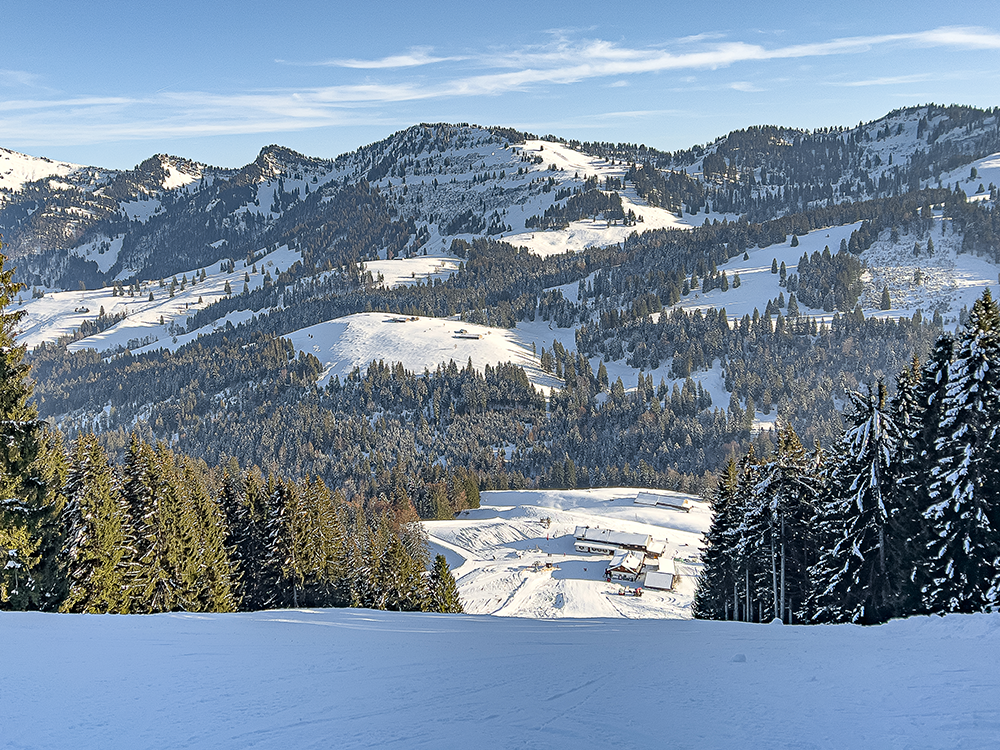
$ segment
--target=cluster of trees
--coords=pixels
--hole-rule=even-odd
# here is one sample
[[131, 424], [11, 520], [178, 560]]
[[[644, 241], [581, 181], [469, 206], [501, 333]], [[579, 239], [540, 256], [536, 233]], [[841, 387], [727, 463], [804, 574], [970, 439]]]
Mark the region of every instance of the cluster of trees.
[[525, 221], [525, 228], [550, 229], [561, 229], [567, 227], [572, 222], [588, 217], [602, 216], [609, 222], [635, 223], [635, 214], [630, 210], [628, 217], [623, 208], [620, 196], [617, 192], [606, 192], [596, 189], [590, 189], [570, 196], [564, 205], [554, 204], [545, 210], [542, 216], [533, 215]]
[[774, 318], [756, 313], [731, 321], [724, 310], [674, 310], [660, 315], [655, 322], [650, 316], [607, 311], [597, 324], [579, 326], [576, 346], [583, 354], [615, 360], [625, 357], [631, 366], [652, 370], [669, 361], [671, 377], [684, 378], [714, 366], [720, 367], [731, 398], [729, 416], [739, 422], [744, 412], [770, 414], [775, 409], [809, 440], [835, 440], [842, 427], [834, 402], [845, 399], [848, 391], [881, 375], [897, 372], [914, 354], [924, 355], [940, 331], [940, 321], [869, 319], [858, 310], [835, 315], [828, 325], [819, 326], [812, 317], [784, 315], [778, 309]]
[[57, 567], [64, 580], [65, 595], [50, 598], [61, 611], [142, 613], [180, 610], [218, 612], [306, 606], [361, 606], [375, 609], [461, 611], [453, 580], [438, 560], [434, 574], [427, 576], [427, 547], [408, 498], [352, 506], [340, 493], [331, 493], [320, 479], [292, 482], [272, 475], [265, 479], [258, 470], [244, 471], [232, 460], [220, 471], [210, 471], [203, 462], [177, 455], [160, 444], [156, 449], [133, 436], [120, 467], [112, 464], [94, 435], [79, 436], [65, 469], [66, 480], [55, 508], [55, 529], [63, 535]]
[[888, 400], [884, 383], [852, 395], [848, 429], [829, 450], [806, 451], [790, 425], [781, 427], [775, 449], [761, 461], [750, 451], [740, 461], [730, 460], [721, 474], [713, 500], [715, 514], [704, 557], [705, 565], [694, 604], [697, 617], [755, 621], [876, 623], [908, 614], [988, 611], [1000, 604], [1000, 470], [994, 461], [1000, 433], [1000, 311], [987, 290], [975, 304], [957, 338], [941, 335], [923, 368], [915, 361], [897, 377], [895, 397]]
[[[227, 611], [292, 606], [357, 606], [405, 610], [461, 611], [454, 581], [442, 556], [428, 575], [428, 549], [405, 486], [399, 485], [394, 493], [351, 503], [315, 478], [293, 482], [272, 473], [266, 480], [257, 468], [244, 471], [234, 459], [212, 470], [204, 462], [176, 454], [161, 443], [155, 448], [133, 434], [120, 462], [115, 463], [93, 433], [81, 433], [67, 453], [61, 434], [37, 418], [23, 347], [15, 346], [14, 333], [24, 312], [0, 313], [0, 437], [4, 445], [0, 463], [0, 608], [79, 612]], [[0, 256], [0, 311], [7, 307], [20, 289]]]
[[705, 191], [700, 183], [682, 171], [663, 171], [656, 169], [648, 162], [634, 164], [626, 173], [626, 179], [632, 182], [638, 194], [644, 198], [650, 205], [666, 208], [678, 214], [685, 210], [690, 214], [698, 213], [703, 207], [707, 209]]
[[788, 277], [787, 288], [798, 295], [798, 301], [810, 307], [830, 312], [836, 310], [847, 312], [854, 308], [863, 289], [861, 278], [863, 267], [861, 261], [847, 250], [845, 242], [834, 256], [827, 245], [822, 253], [815, 251], [811, 257], [804, 253], [797, 266], [796, 273]]

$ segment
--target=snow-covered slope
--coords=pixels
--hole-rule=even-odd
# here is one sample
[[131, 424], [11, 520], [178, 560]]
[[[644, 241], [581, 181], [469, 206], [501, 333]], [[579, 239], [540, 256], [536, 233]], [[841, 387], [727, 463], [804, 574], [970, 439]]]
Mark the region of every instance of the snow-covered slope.
[[494, 366], [499, 363], [512, 362], [524, 368], [531, 381], [537, 385], [551, 387], [559, 382], [541, 370], [537, 357], [508, 330], [488, 327], [455, 320], [379, 313], [361, 313], [336, 319], [305, 328], [285, 336], [301, 351], [315, 355], [325, 368], [318, 385], [325, 386], [334, 375], [343, 378], [355, 368], [365, 369], [374, 360], [403, 364], [406, 369], [419, 374], [452, 360], [461, 368], [471, 359], [476, 370], [482, 371], [487, 364]]
[[[876, 242], [859, 257], [867, 269], [862, 279], [866, 288], [859, 303], [867, 316], [886, 317], [910, 317], [919, 310], [928, 319], [936, 311], [941, 313], [947, 326], [953, 329], [962, 306], [969, 307], [987, 286], [997, 296], [1000, 266], [980, 257], [961, 252], [962, 236], [954, 233], [950, 223], [938, 214], [929, 235], [902, 234], [895, 240], [890, 239], [891, 232], [885, 230]], [[726, 272], [731, 284], [727, 291], [694, 292], [684, 297], [676, 307], [688, 310], [725, 309], [731, 319], [738, 319], [756, 309], [762, 313], [768, 300], [777, 298], [781, 293], [788, 300], [788, 290], [779, 286], [779, 276], [771, 273], [772, 262], [785, 265], [789, 274], [794, 273], [803, 254], [822, 253], [827, 246], [832, 253], [837, 253], [841, 243], [860, 227], [860, 223], [815, 230], [798, 238], [799, 246], [791, 247], [791, 236], [784, 243], [748, 250], [749, 259], [735, 258], [718, 268]], [[800, 313], [823, 321], [833, 315], [805, 305], [799, 300]], [[888, 286], [892, 307], [888, 310], [880, 310], [881, 296], [883, 286]], [[732, 286], [733, 275], [739, 275], [741, 285], [737, 289]], [[935, 252], [928, 254], [928, 235], [933, 243]], [[914, 253], [915, 244], [921, 247], [920, 253]]]
[[[464, 605], [468, 613], [539, 618], [623, 617], [628, 618], [688, 618], [700, 567], [699, 556], [702, 536], [712, 522], [708, 505], [696, 498], [660, 490], [655, 492], [691, 502], [690, 512], [660, 507], [639, 506], [633, 502], [640, 490], [632, 488], [603, 488], [583, 490], [519, 490], [483, 492], [481, 508], [464, 511], [456, 520], [424, 522], [435, 552], [444, 552], [455, 575]], [[607, 583], [603, 574], [612, 556], [575, 552], [573, 531], [579, 526], [645, 534], [666, 543], [665, 557], [674, 560], [677, 574], [673, 591], [645, 590], [641, 598], [630, 596], [637, 584]]]
[[3, 658], [0, 745], [21, 750], [172, 748], [434, 748], [697, 748], [704, 750], [741, 748], [884, 749], [995, 747], [1000, 700], [1000, 615], [953, 615], [893, 622], [879, 627], [759, 625], [704, 621], [538, 620], [329, 609], [213, 615], [98, 616], [0, 612]]
[[26, 155], [6, 149], [0, 147], [0, 206], [5, 200], [4, 191], [14, 192], [20, 189], [25, 183], [32, 182], [49, 177], [60, 177], [68, 175], [79, 169], [79, 165]]
[[[104, 353], [130, 348], [136, 352], [161, 348], [173, 350], [228, 322], [236, 324], [250, 317], [250, 313], [220, 320], [203, 330], [184, 332], [188, 316], [224, 296], [227, 282], [234, 293], [240, 293], [245, 283], [249, 291], [263, 286], [265, 274], [275, 276], [298, 260], [300, 255], [284, 246], [260, 258], [254, 265], [239, 260], [232, 272], [224, 271], [218, 264], [210, 268], [192, 269], [177, 276], [178, 281], [186, 280], [183, 290], [178, 286], [171, 295], [170, 288], [173, 278], [165, 279], [162, 287], [157, 279], [140, 282], [138, 293], [118, 295], [114, 286], [91, 290], [49, 292], [37, 299], [24, 292], [15, 302], [15, 308], [27, 312], [18, 340], [30, 347], [73, 334], [86, 321], [96, 322], [102, 309], [108, 317], [123, 315], [123, 319], [105, 330], [69, 344], [70, 350], [92, 348]], [[189, 280], [199, 277], [203, 270], [206, 278], [193, 284]]]

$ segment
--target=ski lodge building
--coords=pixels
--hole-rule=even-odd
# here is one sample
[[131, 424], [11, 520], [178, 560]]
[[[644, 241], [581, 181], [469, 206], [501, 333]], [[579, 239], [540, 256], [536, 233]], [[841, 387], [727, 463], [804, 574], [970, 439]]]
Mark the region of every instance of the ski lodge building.
[[609, 579], [636, 581], [642, 573], [644, 562], [644, 555], [640, 552], [629, 550], [618, 550], [604, 572]]
[[576, 528], [574, 534], [576, 541], [574, 547], [579, 552], [613, 555], [622, 550], [639, 552], [644, 556], [656, 559], [665, 551], [665, 541], [656, 540], [647, 534], [624, 532], [585, 526]]
[[656, 570], [647, 570], [645, 576], [644, 586], [650, 589], [665, 590], [672, 590], [676, 573], [673, 559], [665, 556], [658, 559], [658, 566]]

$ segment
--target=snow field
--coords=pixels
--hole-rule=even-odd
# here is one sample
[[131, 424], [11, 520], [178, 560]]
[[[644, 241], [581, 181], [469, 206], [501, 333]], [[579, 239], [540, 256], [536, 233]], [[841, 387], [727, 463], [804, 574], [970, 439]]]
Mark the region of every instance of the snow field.
[[[382, 282], [386, 287], [411, 286], [419, 282], [427, 284], [437, 278], [443, 281], [458, 270], [461, 259], [442, 252], [436, 253], [429, 252], [428, 256], [420, 255], [410, 258], [399, 258], [388, 260], [365, 261], [362, 265], [377, 280], [380, 274], [383, 278]], [[429, 241], [428, 246], [434, 244]]]
[[219, 615], [98, 616], [0, 612], [0, 639], [4, 644], [2, 745], [20, 750], [99, 747], [111, 750], [145, 747], [278, 748], [491, 748], [688, 747], [708, 750], [738, 748], [984, 748], [996, 746], [1000, 698], [1000, 615], [919, 617], [875, 627], [758, 625], [727, 622], [588, 619], [550, 621], [359, 610], [302, 610]]
[[[883, 287], [888, 285], [892, 307], [890, 311], [874, 313], [879, 316], [909, 317], [919, 309], [926, 318], [940, 311], [948, 328], [957, 326], [959, 310], [964, 306], [969, 308], [988, 286], [993, 296], [997, 296], [1000, 267], [982, 257], [960, 253], [963, 238], [951, 232], [950, 223], [937, 216], [933, 230], [922, 237], [914, 234], [902, 235], [894, 244], [886, 232], [861, 256], [868, 268], [865, 293], [861, 302], [864, 308], [878, 310]], [[934, 241], [934, 254], [927, 254], [928, 237]], [[921, 252], [915, 256], [913, 247], [919, 244]], [[941, 225], [948, 228], [942, 234]]]
[[[694, 593], [702, 537], [712, 521], [707, 504], [691, 496], [677, 495], [691, 500], [694, 506], [690, 512], [634, 505], [637, 488], [603, 488], [585, 490], [519, 490], [482, 492], [481, 508], [464, 511], [454, 520], [424, 522], [434, 553], [444, 553], [453, 569], [466, 613], [546, 619], [591, 617], [642, 618], [688, 618]], [[611, 556], [576, 552], [573, 533], [577, 525], [648, 534], [667, 543], [664, 556], [674, 560], [678, 574], [672, 592], [645, 589], [641, 598], [619, 595], [620, 590], [630, 594], [643, 582], [606, 582], [604, 572]], [[658, 494], [678, 494], [655, 489]]]
[[[970, 199], [975, 200], [989, 197], [989, 188], [990, 184], [1000, 187], [1000, 154], [993, 154], [957, 168], [940, 176], [940, 181], [946, 186], [953, 186], [957, 182]], [[970, 177], [972, 168], [976, 169], [978, 173], [975, 178]], [[978, 193], [980, 183], [984, 188], [984, 193]], [[931, 181], [927, 181], [929, 186]]]
[[419, 374], [452, 360], [462, 369], [471, 357], [474, 368], [481, 371], [489, 364], [512, 362], [524, 368], [531, 382], [538, 387], [553, 388], [561, 382], [541, 370], [537, 358], [511, 331], [468, 323], [455, 319], [404, 316], [387, 313], [358, 313], [318, 324], [284, 335], [298, 350], [315, 355], [323, 363], [324, 371], [317, 384], [324, 386], [335, 376], [343, 378], [356, 368], [366, 370], [373, 360], [382, 360], [387, 363], [402, 363], [407, 370]]

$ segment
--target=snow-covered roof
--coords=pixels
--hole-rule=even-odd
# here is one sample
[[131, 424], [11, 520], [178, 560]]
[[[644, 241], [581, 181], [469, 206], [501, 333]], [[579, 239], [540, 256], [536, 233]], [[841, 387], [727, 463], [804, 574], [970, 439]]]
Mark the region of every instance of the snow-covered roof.
[[646, 549], [653, 540], [651, 536], [647, 534], [624, 532], [607, 529], [593, 528], [585, 526], [575, 528], [574, 536], [577, 540], [599, 542], [614, 545], [618, 547], [630, 547]]
[[651, 506], [658, 506], [686, 510], [690, 510], [692, 504], [690, 499], [683, 496], [671, 494], [647, 492], [639, 492], [634, 501], [635, 504]]
[[646, 553], [653, 556], [659, 556], [664, 553], [666, 546], [666, 542], [662, 540], [652, 539], [646, 546]]
[[615, 570], [626, 571], [632, 573], [638, 573], [641, 569], [644, 562], [644, 557], [641, 553], [630, 550], [619, 550], [614, 556], [608, 565], [607, 570]]
[[673, 587], [674, 574], [657, 571], [647, 571], [645, 576], [644, 585], [647, 588], [668, 590]]

